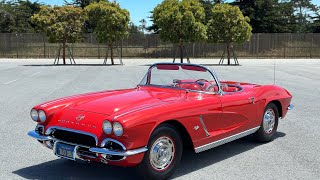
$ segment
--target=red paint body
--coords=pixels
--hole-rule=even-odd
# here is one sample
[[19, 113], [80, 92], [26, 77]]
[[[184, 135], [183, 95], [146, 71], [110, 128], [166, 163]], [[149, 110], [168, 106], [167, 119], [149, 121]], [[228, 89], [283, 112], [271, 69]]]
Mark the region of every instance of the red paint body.
[[[44, 124], [45, 130], [50, 127], [56, 126], [78, 130], [95, 134], [98, 138], [98, 145], [106, 138], [111, 138], [120, 142], [125, 146], [127, 150], [145, 147], [153, 130], [160, 124], [167, 121], [176, 121], [185, 127], [192, 141], [194, 148], [210, 143], [255, 127], [259, 126], [263, 117], [264, 109], [269, 102], [274, 101], [281, 105], [280, 115], [282, 118], [285, 116], [292, 97], [288, 91], [280, 87], [272, 85], [263, 86], [245, 83], [238, 83], [244, 90], [237, 92], [229, 92], [222, 95], [214, 94], [205, 94], [176, 89], [147, 86], [143, 86], [132, 89], [99, 92], [73, 96], [60, 99], [38, 105], [33, 109], [40, 110], [44, 110], [47, 114], [48, 119]], [[121, 123], [124, 129], [123, 135], [119, 138], [113, 134], [109, 135], [105, 134], [102, 128], [102, 124], [105, 119], [114, 120]], [[144, 153], [131, 156], [122, 161], [110, 161], [109, 164], [123, 166], [134, 166], [140, 163], [143, 157]], [[200, 126], [199, 119], [200, 114], [210, 134], [209, 138], [202, 129], [194, 130], [194, 126]], [[76, 123], [76, 117], [80, 114], [85, 114], [85, 120]], [[225, 84], [233, 84], [236, 82], [230, 82], [224, 81]], [[249, 99], [255, 96], [254, 103]], [[98, 158], [91, 160], [98, 161]], [[233, 91], [232, 88], [228, 91]]]

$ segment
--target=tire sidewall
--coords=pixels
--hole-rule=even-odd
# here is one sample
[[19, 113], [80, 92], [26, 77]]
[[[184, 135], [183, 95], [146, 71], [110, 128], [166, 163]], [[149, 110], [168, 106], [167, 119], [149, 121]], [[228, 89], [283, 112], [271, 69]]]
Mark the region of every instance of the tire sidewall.
[[[258, 140], [263, 141], [272, 141], [274, 138], [275, 133], [276, 135], [278, 124], [279, 118], [279, 114], [277, 106], [273, 103], [269, 103], [266, 107], [263, 113], [262, 120], [259, 130], [257, 132], [257, 136]], [[271, 109], [274, 111], [275, 117], [275, 122], [274, 127], [271, 133], [266, 133], [264, 129], [264, 117], [267, 110], [268, 110]]]
[[[148, 150], [145, 154], [143, 159], [139, 167], [141, 175], [143, 175], [145, 179], [167, 179], [173, 175], [179, 164], [182, 156], [183, 147], [181, 138], [178, 132], [173, 126], [165, 124], [160, 126], [155, 129], [150, 138], [148, 144]], [[169, 166], [163, 171], [158, 171], [153, 168], [150, 162], [150, 151], [153, 144], [156, 140], [160, 138], [161, 137], [167, 137], [171, 139], [173, 141], [175, 149], [175, 152], [173, 160]]]

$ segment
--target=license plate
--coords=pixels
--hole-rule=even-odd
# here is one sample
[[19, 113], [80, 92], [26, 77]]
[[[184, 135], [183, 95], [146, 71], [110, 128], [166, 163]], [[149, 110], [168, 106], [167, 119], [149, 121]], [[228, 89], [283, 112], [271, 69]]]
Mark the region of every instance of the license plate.
[[75, 153], [75, 146], [65, 144], [57, 142], [55, 146], [55, 154], [60, 157], [68, 159], [75, 160], [74, 151]]

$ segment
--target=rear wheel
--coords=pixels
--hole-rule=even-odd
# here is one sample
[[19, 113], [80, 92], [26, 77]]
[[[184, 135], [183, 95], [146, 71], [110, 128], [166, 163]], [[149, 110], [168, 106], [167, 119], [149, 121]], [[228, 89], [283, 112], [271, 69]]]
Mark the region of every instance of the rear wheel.
[[141, 163], [138, 167], [141, 175], [143, 175], [145, 179], [167, 179], [171, 177], [174, 173], [181, 159], [182, 153], [182, 141], [180, 135], [177, 131], [173, 126], [168, 124], [164, 124], [156, 128], [152, 134], [149, 140], [148, 145], [148, 150], [145, 154], [143, 159]]
[[266, 107], [264, 113], [261, 124], [259, 129], [255, 134], [256, 139], [262, 142], [267, 142], [272, 141], [277, 130], [279, 117], [279, 113], [276, 105], [272, 103], [269, 103]]

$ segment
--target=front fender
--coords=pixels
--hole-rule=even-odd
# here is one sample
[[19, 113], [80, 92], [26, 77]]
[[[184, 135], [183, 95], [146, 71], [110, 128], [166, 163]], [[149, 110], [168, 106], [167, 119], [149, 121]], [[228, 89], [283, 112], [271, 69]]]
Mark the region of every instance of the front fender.
[[265, 108], [270, 102], [275, 101], [279, 102], [281, 106], [282, 118], [284, 118], [288, 110], [287, 108], [290, 104], [292, 97], [292, 95], [285, 89], [281, 87], [273, 85], [268, 85], [266, 86], [262, 86], [257, 90], [256, 91], [256, 95], [258, 98], [258, 102], [262, 102], [257, 106], [261, 105], [258, 108], [260, 112], [259, 113], [261, 116], [260, 120], [261, 119]]
[[123, 116], [114, 120], [122, 123], [125, 130], [123, 137], [126, 142], [128, 142], [128, 148], [133, 148], [131, 149], [147, 146], [150, 137], [153, 131], [161, 124], [170, 121], [175, 121], [181, 124], [185, 129], [190, 137], [193, 144], [196, 148], [198, 141], [206, 137], [205, 131], [195, 131], [193, 127], [199, 126], [200, 121], [199, 112], [203, 111], [204, 106], [208, 106], [204, 103], [196, 104], [190, 101], [184, 101], [177, 104], [163, 105], [146, 109]]

